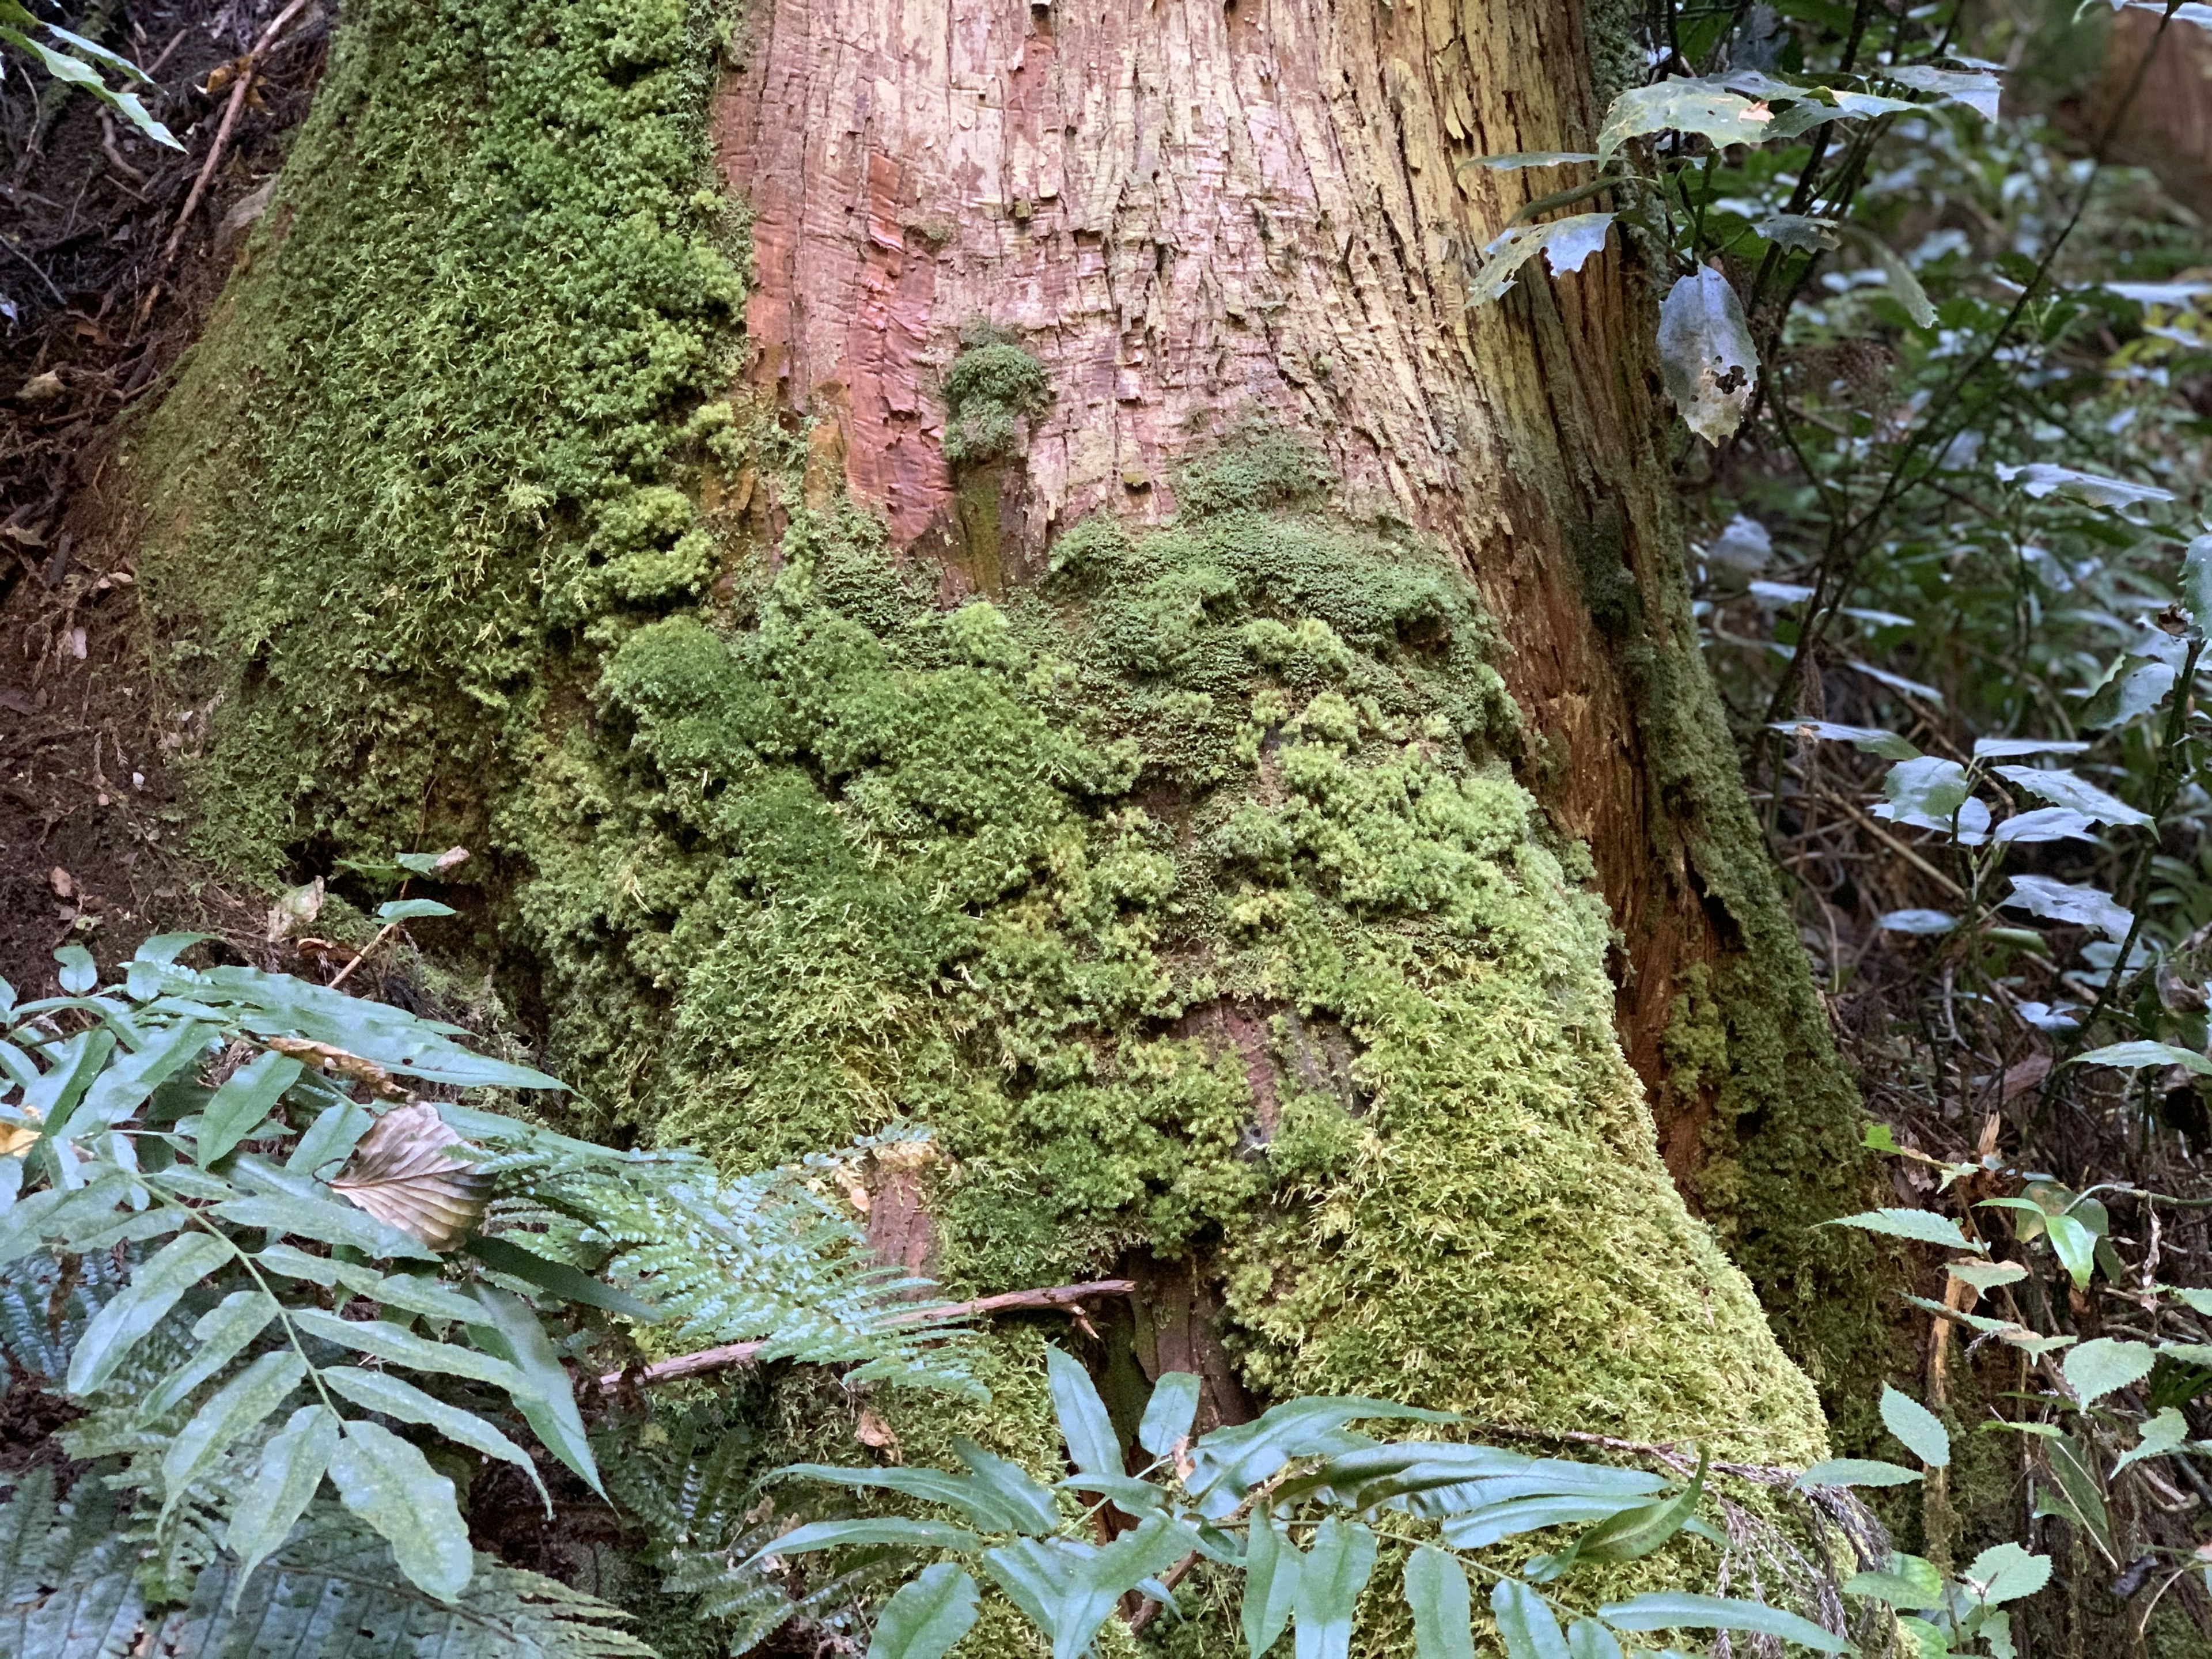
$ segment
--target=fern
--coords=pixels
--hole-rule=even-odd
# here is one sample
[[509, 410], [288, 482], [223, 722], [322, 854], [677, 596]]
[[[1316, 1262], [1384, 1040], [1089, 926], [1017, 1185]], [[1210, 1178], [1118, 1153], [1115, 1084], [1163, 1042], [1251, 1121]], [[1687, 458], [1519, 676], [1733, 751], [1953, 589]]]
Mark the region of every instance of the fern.
[[134, 1577], [135, 1558], [117, 1527], [117, 1501], [97, 1480], [81, 1480], [67, 1504], [57, 1504], [52, 1471], [37, 1468], [21, 1478], [8, 1501], [0, 1504], [0, 1654], [34, 1659], [105, 1659], [131, 1651], [143, 1621], [143, 1603]]
[[[64, 995], [14, 1007], [0, 986], [0, 1123], [17, 1156], [0, 1158], [0, 1343], [8, 1365], [87, 1408], [64, 1440], [121, 1509], [108, 1517], [148, 1606], [183, 1603], [209, 1572], [253, 1574], [279, 1548], [327, 1486], [383, 1539], [424, 1606], [467, 1595], [476, 1566], [452, 1482], [425, 1456], [419, 1435], [520, 1468], [542, 1489], [530, 1436], [595, 1490], [602, 1483], [563, 1359], [593, 1363], [613, 1318], [647, 1329], [662, 1351], [759, 1340], [767, 1357], [858, 1367], [858, 1376], [981, 1392], [962, 1368], [954, 1332], [910, 1299], [924, 1283], [876, 1264], [859, 1229], [793, 1170], [729, 1181], [696, 1154], [616, 1152], [449, 1101], [388, 1103], [405, 1077], [446, 1089], [557, 1087], [552, 1079], [463, 1048], [453, 1028], [277, 974], [177, 965], [188, 937], [150, 940], [105, 990], [87, 952], [62, 951]], [[380, 1112], [351, 1098], [354, 1082], [387, 1101]], [[432, 1632], [428, 1653], [462, 1638]]]
[[726, 1423], [716, 1403], [704, 1401], [684, 1411], [654, 1414], [655, 1436], [632, 1437], [624, 1457], [607, 1463], [614, 1495], [647, 1531], [665, 1594], [692, 1598], [701, 1616], [715, 1623], [727, 1655], [742, 1656], [795, 1619], [841, 1638], [850, 1633], [862, 1597], [888, 1581], [906, 1564], [904, 1557], [887, 1551], [856, 1552], [840, 1573], [815, 1575], [807, 1594], [795, 1597], [752, 1559], [789, 1526], [793, 1517], [762, 1496], [756, 1443], [744, 1425]]
[[548, 1257], [597, 1273], [650, 1301], [663, 1319], [655, 1342], [678, 1352], [728, 1343], [762, 1340], [761, 1359], [856, 1366], [851, 1380], [919, 1385], [976, 1399], [983, 1394], [946, 1338], [957, 1328], [916, 1305], [915, 1294], [933, 1289], [928, 1282], [881, 1265], [853, 1222], [811, 1188], [803, 1170], [781, 1170], [730, 1180], [694, 1153], [623, 1154], [556, 1138], [491, 1115], [470, 1113], [465, 1125], [474, 1138], [507, 1149], [480, 1166], [501, 1189], [486, 1231]]
[[456, 1602], [444, 1603], [422, 1592], [399, 1571], [386, 1543], [334, 1506], [319, 1505], [305, 1517], [290, 1541], [246, 1583], [234, 1609], [228, 1605], [237, 1583], [232, 1565], [222, 1562], [202, 1573], [190, 1605], [165, 1621], [154, 1650], [182, 1659], [319, 1659], [336, 1650], [349, 1659], [653, 1659], [652, 1650], [619, 1627], [621, 1611], [550, 1579], [477, 1555], [474, 1577]]
[[653, 1659], [652, 1650], [618, 1626], [626, 1615], [594, 1598], [479, 1554], [468, 1588], [450, 1605], [423, 1594], [398, 1569], [386, 1544], [335, 1505], [316, 1505], [272, 1559], [240, 1588], [234, 1563], [220, 1560], [198, 1574], [187, 1606], [149, 1617], [133, 1577], [134, 1558], [115, 1497], [94, 1479], [81, 1481], [67, 1503], [57, 1503], [52, 1471], [38, 1469], [25, 1476], [0, 1507], [0, 1652], [14, 1659], [96, 1659], [152, 1651], [177, 1659]]

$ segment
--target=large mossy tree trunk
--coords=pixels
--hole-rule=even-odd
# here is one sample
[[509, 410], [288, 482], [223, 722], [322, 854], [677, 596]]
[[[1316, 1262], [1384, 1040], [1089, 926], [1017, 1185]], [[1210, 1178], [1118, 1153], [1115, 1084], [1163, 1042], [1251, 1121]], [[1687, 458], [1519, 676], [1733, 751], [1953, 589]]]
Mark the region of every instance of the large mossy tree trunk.
[[1218, 1413], [1296, 1389], [1385, 1394], [1524, 1424], [1686, 1437], [1778, 1460], [1813, 1457], [1825, 1431], [1800, 1364], [1833, 1385], [1875, 1348], [1844, 1245], [1808, 1243], [1808, 1224], [1856, 1205], [1856, 1110], [1752, 818], [1689, 619], [1650, 333], [1651, 278], [1621, 239], [1576, 276], [1527, 276], [1501, 307], [1463, 308], [1470, 258], [1551, 175], [1468, 168], [1480, 154], [1583, 146], [1632, 47], [1572, 1], [767, 0], [732, 16], [682, 0], [350, 0], [319, 105], [216, 321], [129, 454], [149, 612], [199, 715], [188, 724], [211, 848], [273, 877], [321, 873], [335, 856], [459, 840], [485, 854], [477, 941], [599, 1115], [750, 1163], [785, 1158], [906, 1119], [933, 1129], [939, 1160], [896, 1171], [899, 1249], [963, 1291], [1139, 1272], [1138, 1358], [1207, 1366]]

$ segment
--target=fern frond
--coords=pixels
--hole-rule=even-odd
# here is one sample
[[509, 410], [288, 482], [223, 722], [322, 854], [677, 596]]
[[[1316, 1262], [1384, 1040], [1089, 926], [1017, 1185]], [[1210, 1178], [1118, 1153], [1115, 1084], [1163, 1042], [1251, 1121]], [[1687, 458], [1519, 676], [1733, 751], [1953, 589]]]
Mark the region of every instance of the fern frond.
[[0, 1508], [0, 1653], [50, 1659], [106, 1659], [130, 1652], [143, 1621], [143, 1601], [134, 1577], [135, 1556], [118, 1526], [115, 1498], [96, 1480], [82, 1480], [66, 1504], [56, 1504], [52, 1471], [40, 1468], [26, 1474]]
[[477, 1555], [475, 1577], [457, 1602], [444, 1604], [420, 1590], [399, 1571], [386, 1543], [332, 1504], [313, 1508], [285, 1547], [246, 1583], [234, 1611], [227, 1606], [234, 1587], [234, 1564], [222, 1560], [202, 1573], [189, 1606], [166, 1621], [153, 1650], [184, 1659], [320, 1659], [325, 1652], [342, 1651], [350, 1659], [653, 1659], [652, 1650], [619, 1627], [622, 1611], [556, 1582]]
[[471, 1127], [496, 1146], [483, 1165], [501, 1190], [487, 1226], [554, 1259], [585, 1265], [663, 1310], [663, 1334], [679, 1351], [763, 1340], [762, 1358], [858, 1367], [854, 1380], [896, 1382], [976, 1397], [982, 1392], [965, 1366], [957, 1324], [918, 1316], [917, 1296], [934, 1291], [929, 1282], [881, 1265], [854, 1222], [811, 1188], [805, 1170], [787, 1169], [728, 1180], [704, 1159], [687, 1152], [623, 1153], [516, 1134], [501, 1144], [477, 1123]]

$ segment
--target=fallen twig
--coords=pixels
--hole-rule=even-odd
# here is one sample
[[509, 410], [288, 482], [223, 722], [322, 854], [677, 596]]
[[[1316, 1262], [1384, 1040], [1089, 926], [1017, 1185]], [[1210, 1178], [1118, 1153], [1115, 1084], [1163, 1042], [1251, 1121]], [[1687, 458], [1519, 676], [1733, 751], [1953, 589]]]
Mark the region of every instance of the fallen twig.
[[[920, 1307], [898, 1316], [889, 1322], [904, 1324], [1014, 1311], [1066, 1309], [1079, 1311], [1085, 1300], [1132, 1295], [1137, 1287], [1134, 1280], [1117, 1279], [1006, 1292], [960, 1303]], [[609, 1391], [627, 1382], [640, 1384], [663, 1382], [715, 1370], [752, 1364], [769, 1343], [764, 1340], [731, 1344], [601, 1376], [598, 1384]]]
[[267, 28], [243, 59], [209, 154], [192, 185], [161, 254], [159, 269], [165, 270], [177, 252], [188, 226], [221, 161], [239, 115], [257, 75], [261, 57], [270, 49], [283, 29], [307, 5], [309, 0], [292, 0]]

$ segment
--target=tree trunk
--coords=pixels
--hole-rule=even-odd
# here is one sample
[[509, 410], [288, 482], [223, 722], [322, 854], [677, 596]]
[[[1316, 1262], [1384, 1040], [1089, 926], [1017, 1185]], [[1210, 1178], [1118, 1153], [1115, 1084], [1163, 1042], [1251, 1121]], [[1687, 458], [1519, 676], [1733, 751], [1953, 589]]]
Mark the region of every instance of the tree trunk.
[[1807, 1223], [1856, 1206], [1856, 1109], [1751, 816], [1688, 617], [1650, 340], [1651, 281], [1620, 235], [1577, 276], [1526, 275], [1502, 307], [1463, 308], [1473, 252], [1559, 174], [1469, 169], [1481, 154], [1583, 146], [1629, 46], [1574, 4], [765, 0], [721, 33], [704, 11], [515, 0], [356, 0], [316, 113], [212, 329], [132, 449], [144, 586], [166, 638], [222, 642], [180, 665], [212, 837], [230, 858], [297, 879], [361, 853], [462, 840], [486, 853], [479, 941], [602, 1115], [750, 1162], [788, 1158], [907, 1119], [933, 1129], [937, 1161], [898, 1163], [896, 1250], [969, 1294], [1133, 1271], [1137, 1358], [1206, 1370], [1218, 1412], [1291, 1389], [1387, 1394], [1526, 1424], [1686, 1436], [1778, 1461], [1818, 1455], [1820, 1411], [1753, 1299], [1748, 1270], [1796, 1356], [1832, 1383], [1874, 1350], [1841, 1245], [1808, 1245]]

